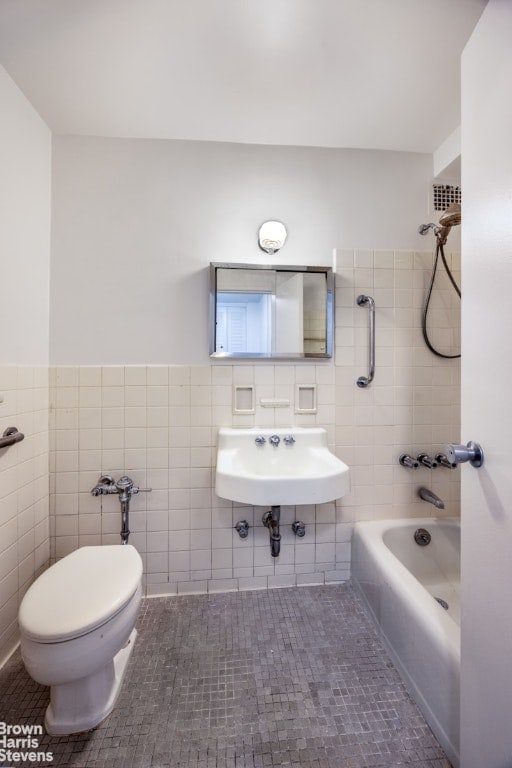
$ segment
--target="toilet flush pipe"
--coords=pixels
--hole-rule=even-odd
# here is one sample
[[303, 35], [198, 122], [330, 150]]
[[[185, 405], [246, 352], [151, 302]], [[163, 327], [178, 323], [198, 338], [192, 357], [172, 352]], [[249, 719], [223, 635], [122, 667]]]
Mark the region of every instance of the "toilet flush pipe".
[[129, 495], [122, 493], [119, 498], [121, 507], [121, 529], [120, 533], [121, 539], [121, 544], [125, 546], [128, 542], [130, 533], [129, 524]]
[[129, 526], [129, 508], [131, 496], [140, 492], [151, 492], [150, 488], [146, 489], [142, 489], [135, 485], [131, 479], [127, 476], [123, 476], [117, 481], [116, 486], [121, 507], [121, 521], [122, 521], [120, 534], [121, 538], [121, 544], [126, 545], [128, 541], [130, 533]]

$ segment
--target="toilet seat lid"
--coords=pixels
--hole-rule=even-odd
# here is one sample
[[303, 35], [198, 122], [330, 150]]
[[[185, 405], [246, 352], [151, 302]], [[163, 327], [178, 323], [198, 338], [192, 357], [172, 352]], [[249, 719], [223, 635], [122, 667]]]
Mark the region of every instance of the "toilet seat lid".
[[21, 632], [27, 637], [40, 642], [58, 642], [82, 636], [105, 623], [124, 607], [136, 591], [142, 577], [142, 561], [136, 549], [130, 545], [109, 545], [105, 546], [87, 546], [76, 550], [53, 565], [38, 578], [27, 591], [20, 606], [18, 618]]

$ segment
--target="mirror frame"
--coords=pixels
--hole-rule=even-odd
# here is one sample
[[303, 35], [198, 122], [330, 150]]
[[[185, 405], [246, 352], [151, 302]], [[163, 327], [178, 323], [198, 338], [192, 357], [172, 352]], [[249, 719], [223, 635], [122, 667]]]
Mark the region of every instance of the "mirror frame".
[[[335, 308], [335, 277], [331, 267], [319, 266], [309, 266], [262, 264], [210, 262], [210, 301], [209, 310], [210, 332], [210, 357], [217, 359], [273, 359], [290, 360], [329, 359], [333, 357], [335, 320], [334, 316]], [[326, 308], [326, 322], [327, 336], [325, 353], [308, 352], [300, 353], [242, 353], [216, 352], [216, 323], [217, 291], [217, 269], [232, 269], [284, 271], [302, 273], [323, 273], [326, 277], [326, 289], [327, 293]]]

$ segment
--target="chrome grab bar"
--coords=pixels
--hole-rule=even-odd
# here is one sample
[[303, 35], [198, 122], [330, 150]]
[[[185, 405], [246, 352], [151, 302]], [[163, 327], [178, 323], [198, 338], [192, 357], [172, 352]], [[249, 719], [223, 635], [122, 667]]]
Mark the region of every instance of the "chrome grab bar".
[[17, 427], [7, 427], [3, 433], [3, 435], [0, 439], [0, 449], [11, 446], [16, 443], [22, 441], [24, 438], [24, 434], [18, 431]]
[[375, 370], [375, 303], [372, 297], [363, 295], [359, 295], [356, 300], [357, 306], [363, 306], [368, 304], [369, 310], [369, 368], [368, 377], [360, 376], [357, 380], [357, 386], [361, 388], [367, 387], [373, 381]]

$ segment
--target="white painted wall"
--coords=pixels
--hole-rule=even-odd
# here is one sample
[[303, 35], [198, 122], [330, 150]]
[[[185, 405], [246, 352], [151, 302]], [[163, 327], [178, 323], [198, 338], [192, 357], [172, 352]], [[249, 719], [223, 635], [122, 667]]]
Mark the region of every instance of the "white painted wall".
[[481, 442], [486, 456], [485, 466], [478, 471], [469, 466], [463, 467], [462, 582], [462, 629], [461, 764], [463, 768], [503, 768], [512, 764], [512, 731], [510, 725], [512, 678], [511, 650], [512, 620], [511, 586], [512, 582], [512, 470], [510, 444], [511, 425], [510, 382], [512, 375], [512, 345], [510, 341], [512, 303], [508, 292], [512, 283], [512, 105], [509, 96], [512, 84], [512, 4], [499, 0], [490, 0], [462, 56], [462, 186], [464, 191], [463, 270], [462, 439]]
[[50, 218], [51, 184], [51, 132], [2, 67], [0, 67], [0, 277], [2, 290], [0, 300], [0, 435], [7, 426], [15, 426], [26, 436], [22, 442], [0, 451], [0, 663], [10, 654], [18, 639], [17, 613], [20, 602], [29, 585], [47, 565], [49, 557], [49, 419], [48, 398]]
[[0, 65], [0, 100], [1, 108], [0, 131], [0, 256], [2, 293], [0, 299], [0, 364], [39, 365], [48, 364], [49, 344], [49, 276], [50, 250], [51, 155], [51, 132], [4, 69]]
[[[333, 247], [425, 250], [429, 243], [417, 234], [417, 225], [432, 218], [427, 206], [432, 175], [432, 155], [372, 151], [340, 150], [171, 141], [133, 140], [56, 136], [53, 145], [54, 196], [52, 237], [51, 314], [51, 361], [56, 364], [192, 364], [208, 362], [208, 267], [210, 260], [259, 263], [269, 260], [257, 246], [257, 229], [264, 219], [275, 218], [285, 221], [290, 234], [286, 245], [279, 255], [279, 263], [331, 265]], [[457, 247], [455, 234], [450, 247]]]
[[456, 178], [460, 179], [461, 132], [459, 125], [444, 141], [433, 154], [433, 163], [434, 175], [436, 178], [440, 176], [445, 176], [449, 177], [454, 172], [454, 168], [457, 167], [458, 171]]

